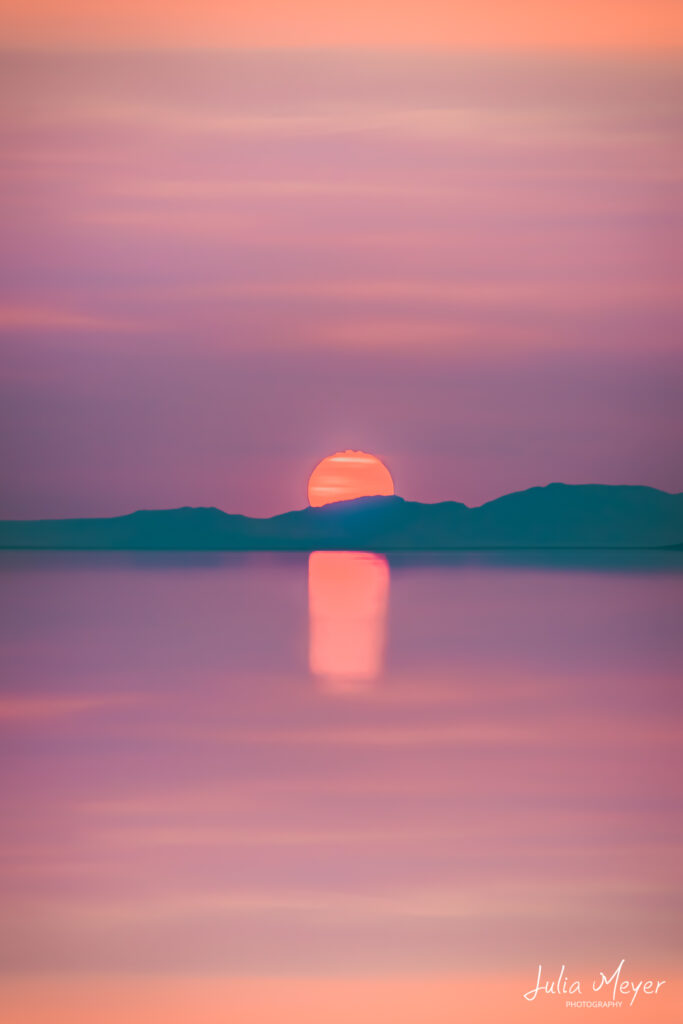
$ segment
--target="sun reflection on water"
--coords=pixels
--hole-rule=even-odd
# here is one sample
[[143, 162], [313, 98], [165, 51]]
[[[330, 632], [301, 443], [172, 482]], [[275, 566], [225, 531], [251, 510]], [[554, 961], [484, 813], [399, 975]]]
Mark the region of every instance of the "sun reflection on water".
[[390, 575], [389, 566], [385, 556], [366, 552], [340, 551], [315, 551], [309, 555], [309, 662], [311, 673], [320, 679], [325, 690], [337, 693], [356, 692], [369, 686], [380, 674], [383, 668]]

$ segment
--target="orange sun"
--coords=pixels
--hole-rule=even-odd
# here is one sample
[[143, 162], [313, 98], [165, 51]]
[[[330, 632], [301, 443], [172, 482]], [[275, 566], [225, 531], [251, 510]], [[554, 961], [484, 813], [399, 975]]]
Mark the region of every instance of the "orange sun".
[[348, 450], [327, 456], [314, 469], [309, 479], [308, 488], [308, 498], [310, 506], [319, 507], [328, 503], [353, 499], [360, 497], [394, 494], [394, 483], [387, 467], [375, 456], [365, 452]]

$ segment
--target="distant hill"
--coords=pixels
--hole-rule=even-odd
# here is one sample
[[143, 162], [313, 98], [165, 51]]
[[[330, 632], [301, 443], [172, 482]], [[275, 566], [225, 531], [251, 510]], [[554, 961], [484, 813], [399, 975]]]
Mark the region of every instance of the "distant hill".
[[456, 501], [428, 504], [406, 501], [399, 497], [371, 497], [300, 510], [263, 519], [227, 514], [215, 508], [186, 508], [138, 512], [114, 518], [0, 521], [0, 548], [218, 550], [290, 550], [335, 549], [404, 550], [538, 547], [542, 548], [579, 547], [604, 548], [680, 546], [683, 539], [683, 494], [671, 494], [643, 486], [567, 485], [556, 483], [513, 493], [472, 509]]

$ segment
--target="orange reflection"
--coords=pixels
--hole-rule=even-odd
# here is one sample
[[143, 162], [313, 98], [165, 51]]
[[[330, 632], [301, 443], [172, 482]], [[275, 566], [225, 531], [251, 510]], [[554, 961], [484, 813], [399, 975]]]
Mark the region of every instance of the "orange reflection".
[[335, 692], [354, 692], [371, 682], [381, 673], [383, 660], [390, 573], [385, 556], [363, 552], [341, 551], [314, 551], [309, 557], [309, 662], [311, 672], [325, 681], [325, 688]]

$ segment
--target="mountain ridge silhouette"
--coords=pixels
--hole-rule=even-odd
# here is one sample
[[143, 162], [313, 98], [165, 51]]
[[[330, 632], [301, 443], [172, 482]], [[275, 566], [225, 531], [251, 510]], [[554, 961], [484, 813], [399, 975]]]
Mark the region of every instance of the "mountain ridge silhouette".
[[141, 509], [123, 516], [73, 519], [0, 520], [0, 548], [174, 550], [311, 550], [315, 549], [438, 550], [497, 548], [596, 548], [679, 547], [683, 541], [683, 493], [673, 494], [646, 486], [554, 483], [508, 494], [473, 508], [455, 501], [420, 503], [393, 496], [365, 497], [258, 518], [224, 512], [216, 507], [183, 507], [163, 510]]

